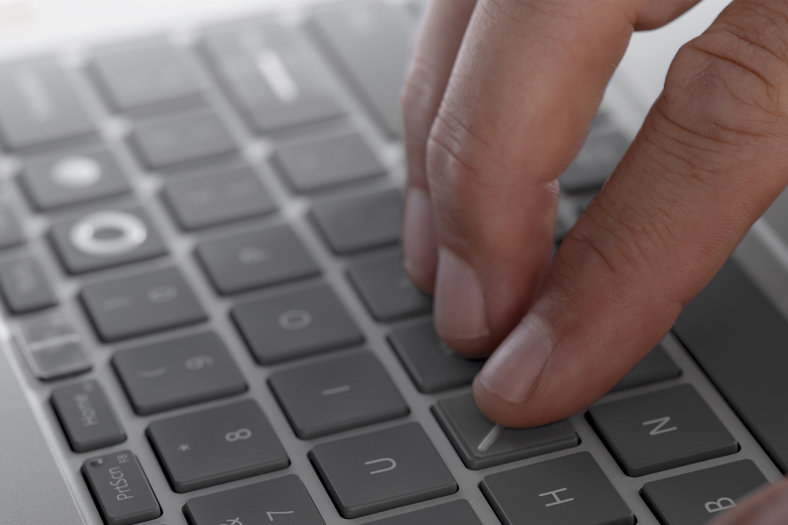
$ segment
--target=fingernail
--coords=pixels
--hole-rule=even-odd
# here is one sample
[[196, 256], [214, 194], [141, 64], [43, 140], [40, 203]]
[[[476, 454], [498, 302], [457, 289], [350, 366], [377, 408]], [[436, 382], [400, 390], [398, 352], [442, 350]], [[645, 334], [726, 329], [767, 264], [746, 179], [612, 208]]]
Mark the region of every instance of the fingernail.
[[465, 262], [446, 249], [440, 249], [435, 296], [435, 322], [438, 331], [443, 338], [451, 340], [463, 340], [480, 339], [488, 336], [490, 332], [487, 322], [487, 317], [484, 297], [480, 281], [472, 268]]
[[478, 380], [485, 389], [496, 396], [512, 403], [518, 403], [525, 400], [545, 366], [553, 347], [549, 329], [545, 323], [534, 314], [529, 314], [493, 354], [487, 361], [479, 374]]
[[412, 277], [423, 280], [431, 280], [434, 273], [437, 259], [437, 247], [435, 229], [435, 224], [431, 200], [425, 191], [411, 187], [407, 192], [403, 225], [403, 238], [404, 264], [407, 271]]

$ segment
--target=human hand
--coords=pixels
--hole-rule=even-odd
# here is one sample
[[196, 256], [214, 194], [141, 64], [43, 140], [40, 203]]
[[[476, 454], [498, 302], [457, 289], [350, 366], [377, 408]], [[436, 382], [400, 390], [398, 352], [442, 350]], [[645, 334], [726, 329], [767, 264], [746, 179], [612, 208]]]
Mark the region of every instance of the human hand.
[[403, 240], [407, 273], [418, 286], [435, 294], [435, 321], [438, 332], [449, 345], [467, 355], [481, 356], [494, 351], [473, 384], [477, 405], [490, 419], [508, 426], [534, 426], [570, 416], [607, 392], [669, 329], [683, 307], [717, 271], [742, 236], [788, 183], [788, 4], [783, 0], [734, 0], [704, 34], [681, 48], [671, 67], [663, 91], [623, 161], [551, 259], [558, 190], [556, 179], [579, 150], [608, 82], [634, 30], [661, 26], [695, 4], [694, 0], [433, 0], [425, 20], [403, 96], [409, 174]]

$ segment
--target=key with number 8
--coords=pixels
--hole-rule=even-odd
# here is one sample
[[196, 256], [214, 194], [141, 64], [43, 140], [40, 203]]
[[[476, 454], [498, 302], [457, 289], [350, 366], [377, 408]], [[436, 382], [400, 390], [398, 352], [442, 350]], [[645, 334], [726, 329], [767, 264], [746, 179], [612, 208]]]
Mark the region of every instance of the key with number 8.
[[236, 403], [191, 413], [152, 423], [148, 429], [148, 435], [175, 491], [184, 492], [250, 476], [282, 469], [289, 465], [288, 457], [270, 424], [254, 401], [246, 400]]

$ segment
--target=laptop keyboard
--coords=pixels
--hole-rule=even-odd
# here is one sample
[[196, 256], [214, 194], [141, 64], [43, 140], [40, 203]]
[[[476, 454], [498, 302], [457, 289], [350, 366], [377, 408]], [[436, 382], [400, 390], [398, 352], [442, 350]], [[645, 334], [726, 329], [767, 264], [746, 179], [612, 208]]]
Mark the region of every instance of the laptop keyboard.
[[[269, 16], [204, 28], [187, 47], [161, 37], [96, 48], [77, 69], [51, 59], [9, 64], [0, 71], [0, 138], [20, 167], [0, 204], [0, 286], [6, 314], [36, 390], [46, 404], [79, 494], [90, 495], [104, 524], [117, 525], [141, 523], [207, 525], [363, 523], [381, 525], [567, 523], [580, 525], [701, 524], [767, 480], [753, 461], [753, 438], [708, 406], [717, 394], [704, 382], [700, 392], [683, 376], [700, 377], [674, 337], [669, 337], [587, 413], [536, 429], [508, 430], [490, 423], [475, 409], [469, 387], [482, 362], [460, 357], [439, 340], [430, 320], [431, 299], [412, 286], [402, 270], [400, 249], [402, 154], [398, 93], [417, 17], [412, 6], [366, 1], [316, 8], [294, 24]], [[582, 153], [562, 177], [565, 207], [556, 241], [604, 182], [627, 147], [629, 135], [605, 111], [598, 116]], [[746, 389], [736, 387], [717, 350], [700, 341], [694, 309], [678, 323], [678, 334], [772, 454], [783, 460], [786, 424], [771, 424]]]

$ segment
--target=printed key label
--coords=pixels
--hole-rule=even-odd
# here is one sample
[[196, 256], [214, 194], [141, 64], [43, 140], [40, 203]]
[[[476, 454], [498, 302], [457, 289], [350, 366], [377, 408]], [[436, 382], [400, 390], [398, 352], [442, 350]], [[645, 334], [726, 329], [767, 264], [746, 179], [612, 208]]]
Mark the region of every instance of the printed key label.
[[671, 417], [666, 416], [664, 417], [656, 418], [651, 420], [642, 422], [643, 427], [649, 427], [649, 436], [655, 436], [672, 432], [678, 430], [678, 426], [670, 426], [671, 421]]
[[390, 458], [379, 458], [364, 462], [364, 465], [372, 468], [368, 470], [369, 474], [372, 476], [395, 470], [397, 467], [397, 463], [394, 459]]
[[710, 501], [704, 503], [704, 508], [708, 514], [714, 514], [731, 508], [736, 506], [736, 502], [732, 498], [726, 497], [722, 497], [716, 500]]
[[570, 503], [576, 499], [573, 497], [569, 497], [565, 494], [561, 494], [569, 490], [565, 487], [549, 491], [538, 494], [539, 498], [546, 498], [551, 500], [543, 506], [548, 508], [563, 504]]

